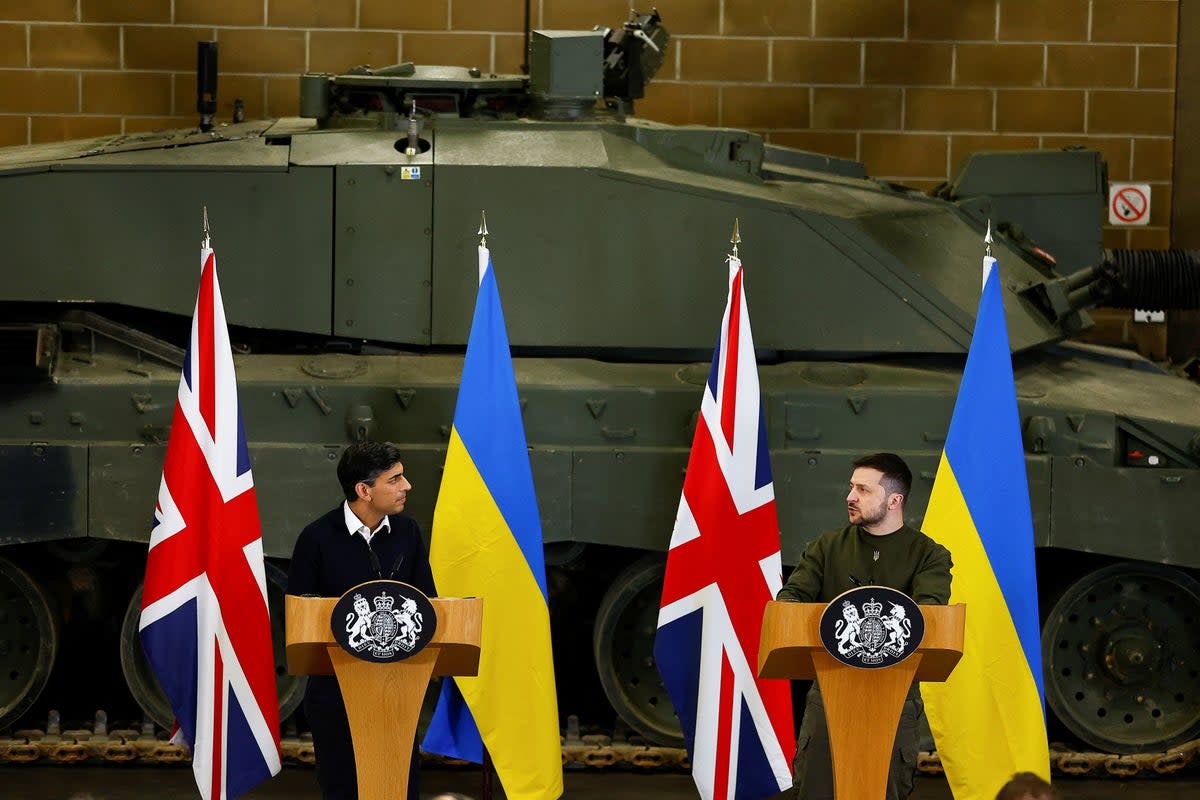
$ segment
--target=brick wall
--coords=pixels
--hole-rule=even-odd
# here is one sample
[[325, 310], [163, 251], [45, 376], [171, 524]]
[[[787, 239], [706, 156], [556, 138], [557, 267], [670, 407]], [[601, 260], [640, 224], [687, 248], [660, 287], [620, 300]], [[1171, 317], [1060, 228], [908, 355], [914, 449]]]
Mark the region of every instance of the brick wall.
[[[1166, 247], [1169, 239], [1178, 0], [656, 0], [673, 40], [670, 56], [637, 111], [665, 122], [735, 126], [759, 131], [773, 142], [864, 160], [871, 173], [926, 188], [944, 180], [967, 153], [986, 149], [1055, 148], [1078, 143], [1104, 152], [1112, 179], [1153, 183], [1151, 226], [1105, 230], [1111, 247]], [[195, 124], [195, 41], [212, 38], [220, 42], [219, 116], [229, 118], [235, 97], [244, 100], [247, 117], [295, 115], [298, 103], [296, 75], [305, 71], [341, 71], [360, 62], [378, 66], [399, 61], [468, 65], [515, 73], [521, 62], [522, 0], [25, 0], [24, 0], [0, 0], [0, 147]], [[532, 0], [533, 27], [583, 29], [624, 20], [629, 0]]]

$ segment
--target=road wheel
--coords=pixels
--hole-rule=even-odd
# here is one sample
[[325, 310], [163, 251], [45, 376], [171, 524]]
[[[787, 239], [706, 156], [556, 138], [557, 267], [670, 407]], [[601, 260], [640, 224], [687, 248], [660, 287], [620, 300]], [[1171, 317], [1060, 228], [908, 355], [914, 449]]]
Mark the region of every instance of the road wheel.
[[1088, 573], [1068, 587], [1047, 617], [1041, 638], [1047, 702], [1060, 721], [1076, 736], [1099, 750], [1121, 753], [1159, 751], [1200, 736], [1200, 583], [1184, 572], [1161, 565], [1124, 562]]
[[[122, 669], [130, 692], [147, 717], [160, 726], [169, 730], [173, 726], [174, 715], [142, 649], [139, 632], [142, 592], [140, 584], [128, 604], [122, 629], [120, 654]], [[274, 656], [274, 665], [279, 703], [279, 716], [281, 724], [294, 711], [302, 700], [305, 683], [305, 677], [289, 675], [286, 666], [284, 606], [286, 573], [269, 562], [266, 566], [267, 588]]]
[[600, 680], [610, 704], [631, 728], [652, 742], [663, 745], [682, 747], [684, 743], [681, 727], [655, 665], [653, 650], [665, 565], [664, 555], [652, 554], [632, 564], [617, 576], [606, 593], [598, 609], [593, 634], [593, 651]]
[[0, 558], [0, 730], [18, 719], [37, 699], [48, 680], [57, 654], [59, 627], [46, 595], [29, 575], [10, 561]]

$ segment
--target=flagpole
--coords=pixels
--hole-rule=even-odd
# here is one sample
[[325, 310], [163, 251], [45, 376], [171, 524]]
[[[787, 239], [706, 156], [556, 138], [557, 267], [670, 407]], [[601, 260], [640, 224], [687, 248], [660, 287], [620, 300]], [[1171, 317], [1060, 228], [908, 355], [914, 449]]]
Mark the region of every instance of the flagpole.
[[[925, 534], [954, 553], [955, 569], [950, 604], [965, 603], [979, 626], [968, 626], [961, 662], [945, 683], [925, 683], [922, 689], [928, 718], [947, 781], [954, 797], [988, 798], [1015, 772], [1031, 771], [1044, 779], [1050, 778], [1050, 757], [1047, 743], [1037, 607], [1036, 556], [1018, 404], [999, 273], [994, 286], [988, 286], [999, 266], [993, 255], [993, 230], [988, 219], [983, 262], [983, 287], [970, 345], [940, 461], [922, 525]], [[1004, 696], [977, 691], [978, 686], [1004, 685]], [[1010, 732], [997, 745], [995, 730]], [[987, 751], [988, 758], [982, 761], [977, 754]]]
[[482, 771], [481, 800], [491, 800], [492, 794], [492, 763], [489, 751], [485, 745], [482, 751]]
[[985, 247], [985, 254], [983, 262], [982, 279], [981, 291], [985, 288], [989, 274], [994, 265], [994, 259], [992, 253], [992, 247], [993, 241], [991, 225], [991, 221], [989, 217], [984, 239]]
[[[481, 213], [478, 234], [479, 283], [443, 476], [434, 513], [429, 562], [440, 592], [448, 596], [482, 596], [491, 610], [484, 624], [478, 676], [463, 682], [447, 681], [425, 738], [425, 750], [479, 763], [483, 797], [504, 796], [541, 800], [562, 797], [562, 756], [542, 546], [543, 538], [510, 347], [487, 242], [486, 216]], [[486, 541], [477, 535], [480, 530], [489, 531]]]
[[[765, 433], [765, 399], [761, 394], [740, 256], [740, 219], [735, 218], [727, 259], [727, 296], [711, 364], [719, 386], [705, 382], [667, 558], [653, 648], [654, 663], [675, 709], [695, 709], [694, 716], [680, 715], [689, 747], [692, 778], [700, 799], [773, 797], [793, 785], [791, 765], [795, 751], [791, 691], [787, 681], [760, 679], [753, 672], [758, 650], [742, 643], [758, 642], [764, 610], [782, 583], [779, 526]], [[748, 706], [762, 710], [740, 725], [742, 709]], [[736, 751], [718, 744], [737, 741]], [[723, 621], [709, 627], [709, 618]]]
[[[492, 800], [492, 760], [485, 742], [482, 747], [481, 800]], [[477, 233], [480, 238], [479, 248], [487, 249], [487, 240], [488, 232], [486, 220], [486, 210], [481, 210], [481, 221]], [[482, 271], [478, 277], [481, 284], [483, 277]]]
[[[239, 415], [237, 386], [206, 206], [202, 206], [203, 234], [195, 309], [191, 321], [191, 343], [178, 387], [147, 552], [139, 622], [141, 643], [156, 679], [167, 691], [176, 720], [171, 741], [189, 745], [194, 780], [201, 796], [233, 797], [281, 771], [275, 677], [270, 652], [258, 646], [271, 640], [270, 610], [261, 589], [265, 584], [261, 524], [250, 466], [239, 459], [247, 444]], [[238, 606], [237, 626], [227, 626], [218, 609]], [[201, 486], [238, 486], [230, 496], [203, 492]], [[245, 695], [231, 688], [239, 684], [248, 687]], [[190, 639], [194, 647], [180, 649], [179, 643]], [[229, 579], [213, 581], [214, 573]]]

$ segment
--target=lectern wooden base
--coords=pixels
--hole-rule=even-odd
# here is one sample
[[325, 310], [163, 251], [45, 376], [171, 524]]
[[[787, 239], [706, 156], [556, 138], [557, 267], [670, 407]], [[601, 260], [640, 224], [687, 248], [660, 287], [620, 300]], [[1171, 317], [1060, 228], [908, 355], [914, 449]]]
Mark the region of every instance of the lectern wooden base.
[[816, 679], [821, 687], [833, 761], [834, 789], [837, 800], [881, 800], [885, 797], [892, 750], [906, 694], [914, 681], [944, 681], [961, 656], [966, 606], [920, 606], [925, 622], [925, 637], [915, 653], [900, 663], [885, 669], [866, 669], [847, 666], [830, 655], [821, 644], [819, 626], [826, 604], [772, 601], [766, 606], [759, 652], [759, 677], [769, 678]]
[[357, 658], [333, 642], [329, 621], [337, 598], [303, 598], [289, 595], [286, 599], [286, 636], [289, 673], [296, 674], [336, 674], [344, 700], [354, 748], [359, 800], [395, 800], [406, 797], [411, 751], [419, 714], [430, 678], [435, 675], [472, 675], [477, 674], [483, 600], [431, 598], [439, 620], [433, 639], [423, 650], [406, 660], [389, 663], [373, 663]]
[[354, 750], [360, 800], [396, 800], [407, 797], [411, 750], [420, 711], [437, 656], [429, 646], [408, 660], [394, 664], [372, 664], [356, 657], [335, 645], [328, 650], [344, 699]]
[[917, 653], [890, 669], [876, 670], [849, 668], [824, 651], [812, 655], [816, 677], [823, 699], [832, 755], [835, 795], [840, 800], [857, 798], [879, 800], [885, 798], [894, 742], [907, 693], [914, 679], [921, 656]]

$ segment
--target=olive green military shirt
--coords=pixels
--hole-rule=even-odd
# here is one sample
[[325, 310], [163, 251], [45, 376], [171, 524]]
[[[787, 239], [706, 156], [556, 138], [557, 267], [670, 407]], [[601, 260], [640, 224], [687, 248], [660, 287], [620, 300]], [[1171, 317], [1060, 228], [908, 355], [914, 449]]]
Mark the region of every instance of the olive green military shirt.
[[841, 594], [860, 585], [884, 585], [910, 595], [917, 604], [947, 604], [950, 597], [952, 558], [948, 550], [921, 532], [906, 525], [891, 534], [878, 536], [862, 531], [857, 524], [825, 532], [806, 547], [799, 562], [778, 594], [776, 599], [805, 602], [829, 602]]

